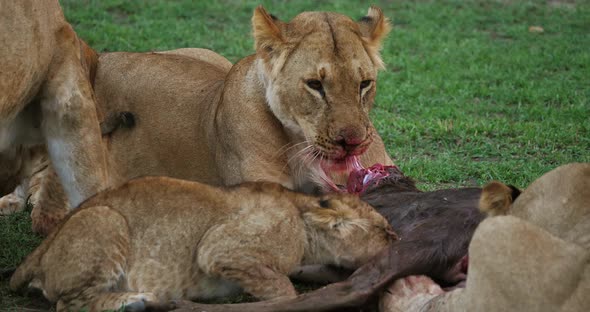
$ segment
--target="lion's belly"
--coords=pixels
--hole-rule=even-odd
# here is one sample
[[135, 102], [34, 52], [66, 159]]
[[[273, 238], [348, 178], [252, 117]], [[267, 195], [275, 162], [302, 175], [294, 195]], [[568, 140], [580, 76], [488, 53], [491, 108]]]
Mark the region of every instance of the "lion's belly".
[[108, 148], [112, 171], [118, 175], [116, 183], [123, 182], [135, 177], [160, 175], [218, 185], [222, 184], [210, 149], [219, 142], [209, 143], [207, 136], [210, 126], [210, 109], [217, 101], [223, 85], [220, 81], [226, 73], [199, 61], [167, 55], [148, 53], [107, 53], [101, 55], [94, 84], [97, 101], [106, 116], [123, 111], [130, 111], [135, 117], [135, 126], [131, 129], [116, 130], [109, 138]]

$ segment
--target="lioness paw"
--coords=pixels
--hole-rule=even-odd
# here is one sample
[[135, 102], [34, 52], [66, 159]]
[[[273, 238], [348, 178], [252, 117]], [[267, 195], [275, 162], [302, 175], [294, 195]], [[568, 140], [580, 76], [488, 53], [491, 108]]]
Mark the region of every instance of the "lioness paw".
[[421, 276], [411, 276], [396, 280], [388, 289], [384, 291], [380, 299], [380, 311], [389, 312], [405, 312], [420, 311], [422, 307], [432, 299], [437, 296], [444, 293], [440, 286], [431, 279], [429, 277], [420, 275]]
[[0, 199], [0, 215], [9, 215], [13, 213], [19, 212], [23, 210], [26, 204], [24, 199], [20, 197], [13, 194], [8, 194]]

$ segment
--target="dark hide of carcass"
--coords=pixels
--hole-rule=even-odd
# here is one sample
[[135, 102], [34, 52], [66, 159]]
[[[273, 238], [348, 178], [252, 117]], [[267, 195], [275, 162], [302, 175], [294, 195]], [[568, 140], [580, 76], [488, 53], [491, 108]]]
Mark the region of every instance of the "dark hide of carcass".
[[404, 175], [397, 168], [393, 168], [390, 175], [369, 188], [361, 195], [362, 199], [370, 204], [385, 217], [400, 236], [401, 240], [395, 243], [393, 249], [398, 244], [412, 244], [420, 247], [413, 262], [420, 261], [416, 258], [429, 259], [429, 269], [420, 273], [429, 276], [445, 286], [451, 286], [464, 278], [460, 272], [466, 269], [466, 257], [469, 243], [476, 228], [485, 216], [479, 210], [478, 206], [481, 193], [481, 188], [468, 188], [448, 189], [429, 192], [420, 192], [415, 186], [412, 180]]
[[478, 210], [478, 203], [481, 192], [481, 188], [469, 188], [451, 189], [429, 192], [422, 192], [416, 188], [414, 182], [395, 167], [390, 167], [388, 177], [369, 184], [360, 196], [387, 218], [400, 238], [382, 253], [360, 268], [344, 281], [332, 284], [314, 291], [299, 295], [295, 298], [253, 303], [208, 305], [189, 302], [179, 302], [163, 307], [175, 307], [177, 312], [199, 311], [222, 312], [310, 311], [341, 311], [345, 309], [358, 309], [367, 306], [381, 289], [396, 279], [410, 275], [425, 274], [442, 283], [450, 285], [458, 282], [466, 269], [465, 265], [469, 242], [476, 227], [484, 217]]

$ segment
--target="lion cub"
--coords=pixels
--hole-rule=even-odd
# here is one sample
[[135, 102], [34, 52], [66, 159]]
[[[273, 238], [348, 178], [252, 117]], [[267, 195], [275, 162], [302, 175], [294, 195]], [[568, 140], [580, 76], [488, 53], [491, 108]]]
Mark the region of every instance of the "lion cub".
[[315, 197], [293, 192], [277, 184], [267, 183], [250, 183], [228, 188], [218, 188], [199, 183], [161, 177], [149, 177], [133, 180], [118, 188], [100, 193], [84, 203], [72, 214], [21, 264], [10, 281], [11, 289], [17, 290], [26, 286], [40, 288], [48, 299], [57, 303], [57, 311], [77, 311], [82, 308], [97, 311], [126, 307], [142, 310], [147, 300], [159, 302], [178, 299], [196, 300], [227, 296], [242, 290], [260, 299], [269, 299], [297, 295], [287, 276], [296, 266], [304, 264], [330, 264], [354, 269], [373, 257], [393, 239], [391, 228], [387, 221], [370, 206], [352, 195], [336, 194]]

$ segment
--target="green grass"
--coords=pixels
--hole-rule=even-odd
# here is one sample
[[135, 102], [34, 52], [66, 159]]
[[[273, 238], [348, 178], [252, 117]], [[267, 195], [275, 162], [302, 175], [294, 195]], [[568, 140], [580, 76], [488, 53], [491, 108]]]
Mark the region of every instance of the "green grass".
[[42, 299], [30, 301], [30, 298], [20, 296], [9, 291], [8, 286], [8, 275], [7, 271], [14, 269], [34, 247], [36, 247], [43, 239], [31, 232], [30, 211], [30, 206], [27, 210], [4, 217], [0, 217], [0, 270], [3, 274], [0, 277], [0, 311], [20, 311], [17, 307], [24, 305], [33, 308], [38, 306], [45, 307], [48, 305]]
[[[388, 69], [380, 74], [373, 120], [396, 163], [426, 189], [482, 184], [494, 178], [524, 187], [545, 172], [567, 162], [590, 162], [590, 30], [590, 3], [586, 1], [446, 1], [376, 1], [395, 26], [382, 51]], [[202, 47], [214, 50], [234, 62], [254, 51], [249, 27], [251, 14], [258, 1], [141, 1], [107, 0], [95, 1], [61, 0], [65, 13], [79, 35], [98, 51], [147, 51], [191, 47]], [[29, 232], [28, 214], [0, 218], [0, 267], [14, 267], [40, 240]], [[302, 11], [317, 10], [335, 11], [356, 18], [366, 14], [367, 7], [351, 0], [323, 1], [261, 1], [268, 10], [285, 21]], [[4, 281], [0, 286], [0, 311], [7, 310], [28, 300], [8, 293]], [[542, 26], [544, 33], [531, 33], [528, 26]]]

